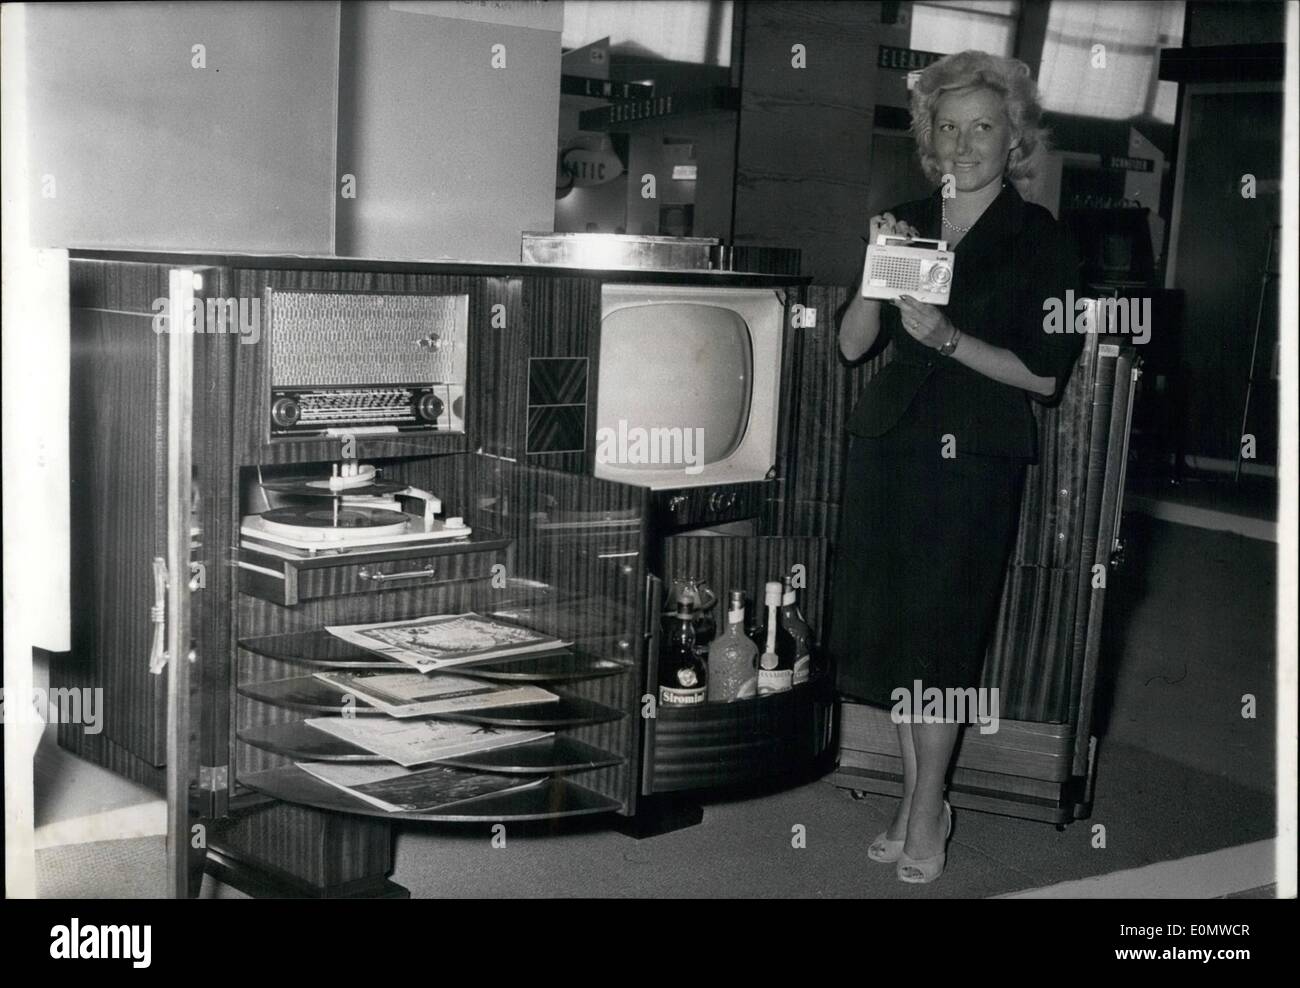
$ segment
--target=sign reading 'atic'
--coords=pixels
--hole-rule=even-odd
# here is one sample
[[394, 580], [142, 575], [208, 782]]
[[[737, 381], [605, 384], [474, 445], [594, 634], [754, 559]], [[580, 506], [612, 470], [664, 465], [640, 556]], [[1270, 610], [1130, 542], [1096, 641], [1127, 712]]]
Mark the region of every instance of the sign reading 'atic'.
[[576, 148], [568, 150], [562, 157], [561, 168], [564, 173], [571, 178], [573, 186], [582, 187], [597, 186], [614, 180], [623, 173], [623, 165], [618, 155], [611, 151]]

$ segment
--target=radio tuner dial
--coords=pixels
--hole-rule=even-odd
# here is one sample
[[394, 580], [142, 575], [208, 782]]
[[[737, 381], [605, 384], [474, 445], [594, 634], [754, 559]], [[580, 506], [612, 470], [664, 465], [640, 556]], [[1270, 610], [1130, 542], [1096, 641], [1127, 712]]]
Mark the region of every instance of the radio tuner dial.
[[443, 401], [432, 391], [425, 391], [416, 396], [413, 402], [413, 411], [418, 421], [433, 423], [437, 421], [442, 414], [444, 409]]
[[941, 289], [949, 284], [952, 275], [950, 267], [945, 264], [935, 264], [930, 268], [928, 280], [931, 286], [937, 289]]
[[290, 428], [297, 424], [301, 415], [301, 409], [297, 400], [289, 397], [280, 397], [273, 402], [271, 410], [272, 421], [279, 428]]

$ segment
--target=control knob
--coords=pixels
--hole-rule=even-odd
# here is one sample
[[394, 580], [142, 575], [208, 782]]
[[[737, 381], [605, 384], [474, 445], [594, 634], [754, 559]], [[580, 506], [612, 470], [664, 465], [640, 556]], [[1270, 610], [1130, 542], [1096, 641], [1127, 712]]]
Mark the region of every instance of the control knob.
[[444, 405], [441, 399], [432, 391], [423, 391], [413, 398], [413, 412], [416, 419], [422, 422], [435, 423], [442, 414], [444, 409]]
[[273, 403], [271, 409], [271, 416], [273, 424], [280, 428], [291, 428], [298, 423], [301, 415], [301, 409], [297, 399], [290, 397], [278, 397]]

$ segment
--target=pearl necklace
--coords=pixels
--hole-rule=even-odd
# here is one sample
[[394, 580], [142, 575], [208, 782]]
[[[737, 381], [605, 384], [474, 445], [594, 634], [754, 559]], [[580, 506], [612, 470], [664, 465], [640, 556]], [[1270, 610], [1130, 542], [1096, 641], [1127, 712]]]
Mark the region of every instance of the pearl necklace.
[[943, 225], [957, 233], [966, 233], [970, 231], [971, 227], [962, 227], [950, 221], [947, 216], [946, 209], [946, 198], [942, 198], [941, 203], [942, 219]]

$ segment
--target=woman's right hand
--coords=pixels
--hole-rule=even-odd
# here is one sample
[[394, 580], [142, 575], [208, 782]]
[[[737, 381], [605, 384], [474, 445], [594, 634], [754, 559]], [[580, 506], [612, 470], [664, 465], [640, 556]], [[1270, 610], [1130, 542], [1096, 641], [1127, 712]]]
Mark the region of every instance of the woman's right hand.
[[887, 212], [871, 217], [869, 224], [869, 242], [874, 245], [880, 235], [909, 237], [913, 239], [920, 238], [920, 233], [915, 227], [901, 220], [896, 219], [893, 214]]
[[[870, 350], [879, 336], [880, 328], [880, 301], [873, 299], [864, 299], [861, 294], [861, 280], [853, 290], [848, 304], [839, 316], [839, 341], [842, 354], [850, 361], [855, 361]], [[920, 238], [920, 233], [916, 228], [887, 212], [871, 217], [869, 222], [870, 238], [868, 243], [874, 245], [878, 237], [883, 235], [913, 238]]]

